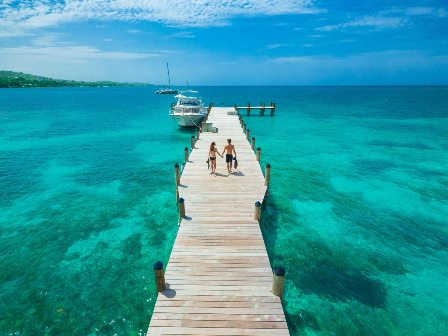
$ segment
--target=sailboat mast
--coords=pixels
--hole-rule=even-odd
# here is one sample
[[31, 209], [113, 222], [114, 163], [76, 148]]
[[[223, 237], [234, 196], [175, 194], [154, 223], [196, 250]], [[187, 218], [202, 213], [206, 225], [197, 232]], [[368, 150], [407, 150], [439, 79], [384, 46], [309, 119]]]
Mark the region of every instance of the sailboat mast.
[[170, 76], [168, 62], [166, 63], [167, 67], [168, 81], [169, 82], [168, 87], [170, 88], [171, 87], [170, 80]]

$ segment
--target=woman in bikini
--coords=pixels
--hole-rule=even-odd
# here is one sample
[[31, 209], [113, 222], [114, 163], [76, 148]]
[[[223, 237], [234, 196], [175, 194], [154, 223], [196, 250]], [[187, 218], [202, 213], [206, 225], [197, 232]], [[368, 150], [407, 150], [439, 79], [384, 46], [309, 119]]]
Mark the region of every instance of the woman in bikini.
[[211, 165], [211, 174], [215, 174], [216, 172], [216, 153], [222, 157], [223, 157], [217, 150], [215, 142], [212, 142], [210, 146], [209, 153], [209, 157]]

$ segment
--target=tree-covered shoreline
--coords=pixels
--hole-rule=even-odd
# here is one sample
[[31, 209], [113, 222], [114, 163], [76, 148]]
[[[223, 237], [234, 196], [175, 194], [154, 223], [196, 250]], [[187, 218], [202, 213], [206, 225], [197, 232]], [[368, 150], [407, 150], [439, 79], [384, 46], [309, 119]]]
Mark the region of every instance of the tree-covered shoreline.
[[47, 77], [33, 75], [20, 72], [8, 71], [0, 71], [0, 88], [25, 88], [48, 87], [102, 87], [125, 86], [150, 86], [153, 84], [143, 83], [124, 82], [102, 81], [97, 81], [93, 82], [81, 81], [67, 80], [55, 79]]

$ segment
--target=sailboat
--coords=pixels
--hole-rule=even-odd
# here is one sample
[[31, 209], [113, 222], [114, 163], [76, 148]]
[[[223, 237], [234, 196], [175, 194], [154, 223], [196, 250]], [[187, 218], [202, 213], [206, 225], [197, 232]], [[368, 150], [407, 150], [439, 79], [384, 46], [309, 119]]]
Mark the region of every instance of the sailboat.
[[155, 94], [178, 94], [178, 90], [171, 88], [170, 77], [169, 67], [168, 62], [166, 63], [167, 67], [168, 83], [168, 87], [166, 88], [162, 88], [156, 91], [155, 90]]

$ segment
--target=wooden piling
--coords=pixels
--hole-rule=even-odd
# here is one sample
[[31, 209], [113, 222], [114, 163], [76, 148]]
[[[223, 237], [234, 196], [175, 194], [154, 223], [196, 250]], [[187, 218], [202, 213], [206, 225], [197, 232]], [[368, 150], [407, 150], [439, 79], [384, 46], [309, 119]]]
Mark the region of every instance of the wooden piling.
[[264, 116], [265, 112], [265, 104], [263, 103], [261, 104], [260, 115], [263, 116]]
[[281, 298], [282, 298], [284, 290], [284, 281], [285, 273], [286, 273], [284, 268], [280, 266], [274, 268], [273, 273], [273, 280], [272, 293], [277, 296]]
[[185, 159], [185, 163], [189, 162], [188, 161], [189, 155], [189, 151], [188, 147], [185, 147], [184, 149]]
[[260, 221], [261, 215], [261, 202], [257, 201], [255, 204], [254, 219], [258, 221]]
[[256, 151], [256, 157], [257, 161], [260, 161], [261, 152], [261, 148], [259, 146]]
[[246, 125], [247, 124], [243, 123], [243, 132], [245, 135], [246, 131]]
[[193, 150], [195, 147], [195, 137], [193, 134], [191, 137], [191, 149]]
[[163, 264], [161, 261], [157, 261], [157, 262], [153, 264], [153, 267], [155, 275], [155, 280], [157, 291], [160, 292], [164, 291], [166, 288], [164, 272], [163, 268]]
[[251, 149], [254, 150], [255, 146], [255, 137], [252, 137], [251, 144]]
[[200, 139], [199, 138], [200, 133], [199, 126], [196, 130], [196, 141]]
[[270, 177], [270, 172], [271, 166], [268, 162], [266, 165], [265, 174], [265, 186], [269, 187]]
[[246, 137], [249, 142], [250, 139], [250, 129], [247, 129], [246, 133]]
[[249, 102], [248, 104], [247, 111], [247, 116], [250, 116], [251, 107]]
[[175, 167], [176, 184], [176, 186], [179, 186], [180, 182], [180, 176], [179, 165], [176, 163], [174, 167]]
[[272, 102], [271, 105], [271, 110], [270, 115], [272, 116], [276, 115], [275, 114], [276, 105], [275, 102]]
[[185, 216], [185, 203], [183, 198], [179, 198], [178, 200], [179, 210], [179, 220], [182, 220]]

